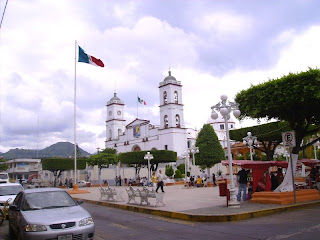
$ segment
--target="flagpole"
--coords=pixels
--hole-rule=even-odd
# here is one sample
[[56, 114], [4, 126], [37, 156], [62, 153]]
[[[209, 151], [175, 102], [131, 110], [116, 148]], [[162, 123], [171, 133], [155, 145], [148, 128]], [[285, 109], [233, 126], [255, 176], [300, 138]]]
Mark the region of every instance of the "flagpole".
[[76, 138], [76, 72], [77, 54], [77, 42], [75, 39], [75, 70], [74, 87], [74, 184], [77, 184], [77, 155]]

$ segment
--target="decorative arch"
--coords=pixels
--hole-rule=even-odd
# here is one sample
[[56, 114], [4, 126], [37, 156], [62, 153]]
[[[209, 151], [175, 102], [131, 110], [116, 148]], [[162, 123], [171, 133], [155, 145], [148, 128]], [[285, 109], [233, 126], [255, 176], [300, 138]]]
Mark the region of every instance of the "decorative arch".
[[192, 146], [192, 142], [193, 141], [189, 140], [187, 142], [187, 148], [191, 148]]
[[176, 90], [174, 93], [174, 97], [175, 103], [178, 103], [178, 92]]
[[118, 129], [118, 136], [119, 138], [122, 134], [122, 130], [120, 129]]
[[177, 114], [176, 113], [175, 119], [176, 123], [176, 127], [180, 128], [180, 116]]
[[164, 104], [167, 104], [168, 102], [167, 96], [167, 92], [165, 91], [164, 90], [163, 95]]
[[168, 120], [168, 116], [166, 114], [164, 117], [164, 128], [168, 128], [169, 124]]
[[133, 153], [134, 152], [138, 152], [142, 150], [141, 149], [139, 145], [134, 145], [132, 148]]
[[113, 130], [109, 129], [109, 139], [112, 139], [112, 131]]

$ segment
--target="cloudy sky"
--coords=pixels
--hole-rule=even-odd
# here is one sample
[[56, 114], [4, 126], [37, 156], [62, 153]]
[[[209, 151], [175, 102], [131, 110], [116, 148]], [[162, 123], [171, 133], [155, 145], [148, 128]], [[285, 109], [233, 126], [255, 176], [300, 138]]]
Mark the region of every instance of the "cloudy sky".
[[[60, 141], [74, 142], [73, 117], [74, 112], [75, 40], [89, 54], [101, 59], [105, 65], [105, 69], [82, 63], [76, 64], [77, 86], [77, 141], [80, 147], [91, 153], [95, 152], [97, 147], [104, 148], [105, 134], [106, 104], [116, 91], [118, 96], [125, 102], [125, 116], [128, 124], [137, 117], [137, 94], [147, 102], [147, 106], [139, 106], [139, 118], [151, 120], [154, 125], [159, 124], [159, 84], [167, 75], [170, 67], [173, 76], [183, 84], [184, 117], [187, 127], [200, 129], [211, 114], [211, 106], [218, 103], [222, 94], [228, 95], [230, 100], [234, 99], [236, 93], [253, 85], [294, 72], [304, 71], [309, 67], [318, 67], [320, 63], [320, 1], [314, 0], [233, 0], [227, 1], [197, 0], [136, 0], [132, 1], [102, 0], [89, 1], [79, 0], [9, 0], [0, 32], [0, 152], [5, 152], [12, 148], [42, 149]], [[254, 121], [241, 121], [236, 127], [258, 124]], [[6, 0], [0, 0], [0, 13], [2, 17]]]

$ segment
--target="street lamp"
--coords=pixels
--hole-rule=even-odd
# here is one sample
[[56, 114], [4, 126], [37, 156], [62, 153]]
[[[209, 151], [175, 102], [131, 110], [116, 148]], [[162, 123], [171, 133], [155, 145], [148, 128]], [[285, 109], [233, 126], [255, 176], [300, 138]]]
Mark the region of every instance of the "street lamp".
[[185, 181], [187, 184], [187, 159], [189, 159], [189, 154], [186, 150], [182, 155], [182, 159], [183, 157], [185, 161]]
[[286, 150], [284, 154], [285, 159], [286, 157], [286, 162], [288, 162], [288, 157], [290, 157], [290, 155], [287, 150]]
[[260, 146], [257, 144], [259, 144], [257, 138], [258, 137], [253, 136], [251, 132], [248, 132], [246, 137], [243, 138], [243, 143], [244, 145], [248, 145], [250, 149], [250, 153], [251, 161], [253, 161], [253, 158], [252, 147], [256, 147]]
[[239, 104], [233, 102], [227, 101], [228, 97], [225, 95], [220, 96], [221, 102], [211, 107], [212, 111], [211, 118], [214, 120], [218, 118], [218, 114], [214, 111], [217, 110], [221, 114], [225, 121], [225, 125], [227, 142], [228, 157], [229, 165], [229, 169], [231, 181], [230, 190], [230, 196], [229, 207], [233, 207], [235, 208], [240, 207], [240, 205], [237, 200], [235, 186], [233, 176], [232, 160], [230, 144], [229, 135], [228, 120], [230, 117], [230, 113], [232, 110], [235, 117], [239, 117], [241, 113], [238, 109]]
[[148, 160], [148, 184], [150, 181], [150, 160], [153, 159], [153, 155], [151, 154], [149, 153], [151, 152], [146, 152], [148, 153], [144, 156], [145, 157], [143, 158]]
[[191, 164], [195, 165], [195, 159], [194, 155], [195, 153], [199, 153], [199, 148], [193, 145], [192, 147], [188, 148], [188, 153], [191, 153], [193, 156], [193, 163]]

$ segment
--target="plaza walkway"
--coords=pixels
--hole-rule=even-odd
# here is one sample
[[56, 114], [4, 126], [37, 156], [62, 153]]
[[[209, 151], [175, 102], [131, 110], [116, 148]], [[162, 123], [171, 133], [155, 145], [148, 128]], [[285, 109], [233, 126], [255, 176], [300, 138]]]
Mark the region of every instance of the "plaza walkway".
[[[128, 204], [128, 198], [125, 186], [111, 186], [116, 189], [117, 193], [123, 196], [123, 201], [112, 202], [104, 200], [99, 200], [101, 195], [98, 187], [79, 188], [82, 190], [86, 190], [90, 193], [74, 194], [70, 194], [76, 199], [80, 199], [86, 202], [133, 211], [167, 217], [192, 221], [203, 221], [214, 222], [235, 221], [277, 213], [306, 207], [317, 204], [320, 204], [320, 201], [313, 201], [302, 203], [293, 204], [282, 206], [284, 205], [267, 204], [251, 203], [250, 201], [240, 202], [240, 208], [228, 208], [226, 204], [226, 197], [219, 197], [219, 187], [185, 188], [181, 185], [164, 186], [164, 200], [165, 206], [161, 206], [161, 205], [154, 207], [155, 199], [149, 199], [151, 206], [142, 205], [131, 203]], [[141, 199], [137, 198], [137, 202]], [[132, 187], [135, 189], [138, 187]]]

